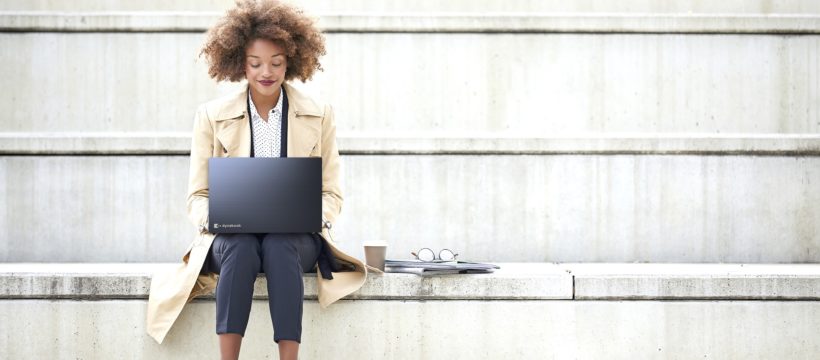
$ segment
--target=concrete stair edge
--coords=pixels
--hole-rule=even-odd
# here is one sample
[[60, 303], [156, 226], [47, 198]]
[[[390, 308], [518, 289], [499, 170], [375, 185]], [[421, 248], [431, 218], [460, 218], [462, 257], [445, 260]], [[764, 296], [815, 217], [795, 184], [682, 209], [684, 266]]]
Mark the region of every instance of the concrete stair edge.
[[[733, 264], [585, 263], [495, 263], [501, 268], [490, 274], [467, 274], [428, 276], [398, 273], [370, 274], [367, 283], [359, 290], [345, 298], [352, 300], [633, 300], [820, 300], [820, 264]], [[2, 263], [0, 269], [0, 299], [75, 299], [88, 300], [111, 299], [147, 299], [151, 276], [156, 271], [168, 270], [177, 264], [167, 263]], [[306, 273], [304, 277], [306, 299], [316, 299], [315, 273]], [[267, 292], [264, 277], [261, 273], [255, 285], [254, 295], [255, 299], [267, 299]], [[214, 299], [211, 294], [202, 299]]]
[[[759, 15], [743, 14], [646, 14], [612, 13], [583, 14], [567, 13], [441, 13], [425, 14], [391, 13], [326, 13], [317, 15], [319, 26], [326, 32], [376, 33], [387, 32], [425, 33], [429, 32], [468, 33], [694, 33], [755, 34], [820, 34], [820, 15], [792, 14]], [[0, 11], [0, 32], [204, 32], [222, 15], [218, 12], [166, 11], [102, 11], [80, 12], [40, 11]]]
[[[709, 134], [687, 133], [607, 133], [573, 134], [545, 137], [498, 133], [460, 134], [456, 136], [445, 136], [430, 134], [408, 134], [370, 133], [364, 132], [357, 134], [338, 134], [339, 149], [342, 154], [357, 155], [402, 154], [410, 155], [445, 154], [512, 154], [532, 155], [543, 154], [677, 154], [690, 155], [697, 154], [780, 155], [820, 155], [820, 134]], [[125, 132], [115, 133], [72, 132], [60, 133], [0, 132], [0, 156], [5, 155], [187, 155], [190, 150], [190, 134], [182, 132], [132, 133]]]

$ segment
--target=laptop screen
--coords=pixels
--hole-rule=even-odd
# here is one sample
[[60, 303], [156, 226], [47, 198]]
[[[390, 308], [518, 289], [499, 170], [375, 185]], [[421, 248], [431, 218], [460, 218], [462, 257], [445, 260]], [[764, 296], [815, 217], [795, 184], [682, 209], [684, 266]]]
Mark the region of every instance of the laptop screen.
[[209, 158], [209, 232], [214, 233], [301, 233], [321, 231], [322, 217], [321, 184], [322, 186], [321, 157], [291, 158], [216, 158]]

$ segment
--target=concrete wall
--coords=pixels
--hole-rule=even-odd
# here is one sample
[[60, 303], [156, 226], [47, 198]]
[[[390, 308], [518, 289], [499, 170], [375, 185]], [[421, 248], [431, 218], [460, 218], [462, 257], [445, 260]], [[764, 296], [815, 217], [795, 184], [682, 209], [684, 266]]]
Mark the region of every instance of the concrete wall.
[[[820, 36], [749, 35], [572, 34], [328, 34], [328, 55], [323, 61], [325, 68], [306, 89], [335, 105], [339, 131], [397, 133], [424, 130], [456, 135], [466, 131], [523, 132], [535, 137], [578, 132], [817, 133], [820, 128], [820, 116], [816, 104], [820, 102]], [[16, 50], [0, 54], [0, 75], [9, 91], [0, 98], [0, 108], [10, 109], [0, 121], [0, 131], [190, 131], [195, 106], [236, 86], [228, 83], [217, 85], [207, 78], [204, 60], [194, 61], [204, 35], [196, 33], [0, 33], [0, 47]]]
[[[304, 88], [335, 105], [343, 154], [346, 205], [335, 229], [342, 248], [360, 257], [363, 240], [388, 240], [390, 258], [404, 258], [421, 246], [453, 248], [462, 259], [495, 262], [820, 262], [820, 161], [818, 144], [820, 89], [820, 3], [808, 0], [652, 1], [429, 1], [301, 1], [329, 32], [325, 70]], [[217, 354], [213, 299], [206, 296], [188, 305], [164, 344], [159, 346], [144, 333], [148, 276], [144, 269], [176, 263], [195, 232], [184, 216], [188, 136], [195, 106], [237, 86], [212, 83], [195, 57], [205, 30], [232, 1], [7, 1], [0, 2], [0, 76], [2, 83], [0, 133], [0, 262], [38, 262], [29, 265], [1, 264], [0, 358], [208, 358]], [[359, 292], [323, 311], [314, 300], [315, 279], [308, 275], [301, 356], [306, 359], [507, 358], [769, 358], [814, 359], [819, 352], [818, 270], [810, 265], [721, 265], [506, 264], [492, 275], [426, 278], [394, 274], [371, 278]], [[243, 358], [274, 358], [277, 352], [264, 300], [256, 300], [243, 350]], [[147, 262], [151, 264], [65, 264], [59, 262]], [[416, 139], [394, 141], [413, 132]], [[266, 297], [257, 280], [256, 295]]]
[[[420, 246], [451, 247], [473, 260], [516, 261], [677, 261], [818, 262], [818, 175], [816, 138], [806, 143], [787, 136], [816, 136], [820, 127], [820, 60], [820, 6], [809, 1], [648, 2], [538, 1], [511, 2], [471, 1], [469, 15], [452, 14], [468, 2], [317, 2], [309, 4], [330, 27], [325, 70], [304, 88], [334, 104], [340, 134], [388, 139], [345, 154], [347, 199], [337, 236], [346, 250], [359, 254], [361, 241], [376, 239], [391, 241], [390, 257], [405, 257]], [[81, 138], [97, 133], [140, 134], [145, 138], [190, 132], [196, 105], [235, 88], [236, 84], [215, 84], [206, 77], [205, 63], [194, 59], [207, 27], [228, 3], [183, 1], [130, 3], [86, 0], [68, 5], [53, 1], [3, 2], [1, 9], [51, 12], [0, 12], [0, 40], [3, 86], [0, 125], [0, 197], [0, 261], [176, 261], [193, 234], [184, 216], [187, 159], [183, 147], [148, 141], [143, 149], [119, 150], [82, 139], [49, 157], [49, 144], [30, 149], [10, 142], [45, 134]], [[469, 154], [450, 152], [434, 141], [421, 151], [393, 146], [389, 138], [414, 134], [469, 138], [474, 132], [490, 139], [516, 134], [540, 139], [579, 136], [577, 142], [562, 140], [569, 150], [550, 152], [556, 145], [542, 141], [521, 152], [467, 146]], [[726, 135], [774, 137], [773, 143], [696, 145], [679, 154], [668, 135], [722, 136]], [[635, 148], [612, 141], [600, 152], [591, 138], [626, 133], [654, 138]], [[194, 12], [138, 12], [134, 10]]]
[[[369, 359], [488, 358], [542, 359], [547, 358], [753, 358], [811, 359], [820, 347], [814, 330], [820, 323], [820, 265], [692, 264], [578, 264], [502, 263], [494, 273], [427, 277], [392, 273], [369, 276], [362, 288], [324, 310], [316, 302], [315, 274], [305, 274], [305, 302], [301, 356], [306, 359], [345, 358]], [[205, 295], [187, 306], [161, 346], [144, 334], [145, 303], [152, 273], [171, 270], [175, 264], [128, 264], [0, 263], [0, 340], [0, 358], [109, 358], [124, 354], [137, 358], [209, 358], [217, 351], [213, 298]], [[264, 276], [256, 280], [255, 299], [242, 348], [244, 358], [275, 357]]]
[[[579, 359], [692, 358], [747, 359], [813, 359], [820, 350], [816, 329], [820, 326], [820, 303], [799, 301], [557, 301], [341, 301], [322, 311], [314, 300], [305, 302], [300, 358], [415, 359], [445, 358], [460, 359], [509, 358], [526, 359], [575, 358]], [[195, 301], [188, 306], [162, 345], [158, 345], [144, 333], [145, 300], [75, 301], [22, 300], [0, 300], [0, 358], [41, 358], [58, 359], [122, 357], [162, 359], [211, 358], [218, 353], [213, 301]], [[249, 359], [276, 358], [277, 351], [265, 301], [254, 301], [251, 318], [242, 347], [242, 356]]]
[[[360, 155], [343, 157], [343, 187], [346, 198], [341, 217], [335, 225], [337, 239], [344, 249], [360, 255], [363, 240], [389, 241], [388, 257], [405, 258], [420, 247], [447, 247], [458, 251], [464, 259], [502, 261], [725, 262], [820, 262], [820, 188], [814, 185], [820, 178], [820, 157], [765, 156], [564, 155]], [[134, 262], [177, 261], [195, 232], [185, 217], [188, 158], [183, 156], [0, 156], [0, 193], [6, 200], [0, 210], [0, 239], [0, 261], [47, 261]]]

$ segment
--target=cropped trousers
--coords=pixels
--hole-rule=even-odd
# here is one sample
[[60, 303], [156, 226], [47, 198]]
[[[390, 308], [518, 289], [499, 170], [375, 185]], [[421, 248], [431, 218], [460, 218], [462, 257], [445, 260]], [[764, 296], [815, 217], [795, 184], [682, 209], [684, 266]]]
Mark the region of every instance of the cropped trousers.
[[321, 247], [321, 240], [307, 233], [288, 234], [282, 233], [256, 234], [231, 234], [221, 233], [216, 235], [205, 261], [201, 273], [213, 272], [219, 274], [216, 290], [216, 334], [233, 333], [244, 336], [250, 314], [254, 285], [259, 273], [264, 273], [266, 277], [270, 314], [274, 331], [274, 341], [285, 340], [301, 341], [304, 288], [302, 274], [314, 270]]

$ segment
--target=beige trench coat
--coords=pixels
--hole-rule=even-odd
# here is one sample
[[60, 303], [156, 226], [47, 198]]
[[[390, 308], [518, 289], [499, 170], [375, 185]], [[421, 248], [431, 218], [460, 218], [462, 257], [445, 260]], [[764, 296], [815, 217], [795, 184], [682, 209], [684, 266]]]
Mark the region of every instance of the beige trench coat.
[[[187, 205], [188, 219], [199, 228], [208, 223], [208, 175], [207, 163], [209, 157], [249, 157], [251, 144], [249, 115], [246, 104], [248, 85], [246, 81], [241, 90], [200, 105], [196, 112], [193, 131]], [[321, 106], [285, 82], [284, 86], [289, 104], [287, 118], [287, 149], [289, 157], [322, 156], [323, 180], [322, 189], [323, 217], [332, 224], [341, 210], [342, 198], [338, 182], [339, 172], [339, 156], [336, 143], [335, 124], [331, 107], [327, 105]], [[214, 237], [208, 230], [201, 230], [188, 247], [180, 262], [173, 269], [153, 274], [147, 310], [146, 332], [160, 344], [188, 302], [196, 297], [214, 292], [219, 277], [215, 274], [199, 275]], [[382, 272], [339, 250], [324, 229], [322, 235], [336, 258], [344, 268], [341, 272], [333, 272], [333, 280], [325, 280], [317, 268], [318, 300], [322, 308], [359, 289], [363, 284], [369, 271]]]

